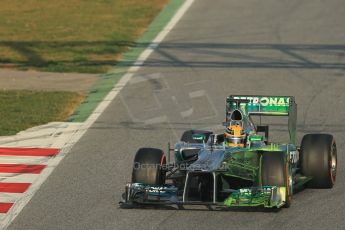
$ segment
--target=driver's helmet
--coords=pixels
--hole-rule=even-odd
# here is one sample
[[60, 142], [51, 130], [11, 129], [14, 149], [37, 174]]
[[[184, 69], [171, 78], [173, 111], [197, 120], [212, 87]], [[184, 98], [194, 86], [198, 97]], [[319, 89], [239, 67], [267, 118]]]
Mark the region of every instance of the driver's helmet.
[[225, 136], [225, 144], [229, 147], [244, 147], [246, 143], [246, 134], [240, 124], [231, 124], [233, 125], [229, 125], [226, 129]]

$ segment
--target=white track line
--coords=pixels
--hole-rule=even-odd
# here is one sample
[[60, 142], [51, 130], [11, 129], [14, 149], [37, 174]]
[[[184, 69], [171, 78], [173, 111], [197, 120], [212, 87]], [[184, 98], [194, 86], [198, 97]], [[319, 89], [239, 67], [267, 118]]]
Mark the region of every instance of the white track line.
[[0, 199], [0, 203], [14, 203], [20, 199], [23, 195], [23, 193], [0, 193], [1, 194]]
[[44, 164], [52, 157], [44, 157], [38, 156], [40, 157], [34, 156], [0, 156], [0, 163], [3, 164], [28, 164], [32, 165], [37, 164]]
[[[31, 185], [26, 193], [25, 197], [20, 198], [20, 202], [16, 202], [7, 215], [0, 215], [0, 228], [6, 228], [20, 212], [29, 201], [42, 184], [52, 172], [56, 165], [58, 165], [64, 157], [70, 150], [74, 144], [78, 142], [81, 137], [85, 134], [88, 129], [99, 117], [124, 87], [129, 82], [133, 76], [141, 67], [139, 66], [132, 66], [113, 88], [79, 129], [76, 132], [72, 137], [69, 135], [63, 139], [57, 140], [59, 144], [64, 143], [63, 147], [58, 155], [48, 161], [48, 167], [44, 170], [43, 170], [35, 184]], [[170, 21], [156, 37], [148, 48], [146, 48], [137, 60], [136, 64], [143, 64], [147, 59], [179, 21], [195, 0], [186, 0]]]
[[0, 173], [0, 182], [18, 183], [33, 183], [39, 178], [40, 174], [25, 174], [7, 173]]

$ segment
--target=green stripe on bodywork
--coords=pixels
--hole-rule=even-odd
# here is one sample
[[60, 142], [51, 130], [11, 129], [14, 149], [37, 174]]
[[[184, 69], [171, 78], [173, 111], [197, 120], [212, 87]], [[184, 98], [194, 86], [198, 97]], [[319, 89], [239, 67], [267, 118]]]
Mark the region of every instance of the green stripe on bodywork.
[[115, 68], [109, 72], [105, 74], [100, 75], [100, 77], [93, 86], [85, 100], [68, 120], [68, 121], [73, 122], [81, 122], [85, 121], [98, 105], [111, 90], [114, 86], [134, 63], [140, 55], [148, 46], [158, 34], [165, 26], [175, 14], [176, 12], [184, 2], [183, 0], [172, 0], [161, 12], [153, 21], [150, 25], [146, 31], [127, 52], [123, 54], [123, 58], [119, 62]]

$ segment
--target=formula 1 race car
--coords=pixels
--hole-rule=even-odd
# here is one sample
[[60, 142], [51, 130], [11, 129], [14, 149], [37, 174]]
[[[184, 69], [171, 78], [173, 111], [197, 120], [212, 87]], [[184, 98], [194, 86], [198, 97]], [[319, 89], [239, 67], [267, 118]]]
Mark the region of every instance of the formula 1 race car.
[[[166, 156], [162, 150], [153, 148], [140, 148], [135, 155], [131, 182], [126, 185], [121, 205], [130, 205], [161, 204], [168, 205], [202, 204], [228, 207], [243, 206], [259, 206], [269, 208], [289, 207], [294, 193], [301, 188], [307, 187], [314, 188], [332, 188], [336, 180], [337, 160], [337, 153], [335, 140], [331, 134], [308, 134], [303, 137], [300, 147], [296, 146], [296, 129], [297, 107], [293, 96], [229, 96], [226, 100], [226, 119], [223, 124], [226, 130], [218, 135], [210, 131], [194, 130], [185, 131], [173, 149], [169, 148]], [[269, 126], [254, 125], [252, 116], [287, 116], [290, 141], [284, 144], [269, 142]], [[170, 162], [170, 152], [174, 152], [176, 162]]]

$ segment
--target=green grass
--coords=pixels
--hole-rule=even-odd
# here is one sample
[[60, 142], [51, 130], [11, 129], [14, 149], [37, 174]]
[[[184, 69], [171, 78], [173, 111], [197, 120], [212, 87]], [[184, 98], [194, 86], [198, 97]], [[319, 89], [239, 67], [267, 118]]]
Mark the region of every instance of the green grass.
[[[121, 58], [123, 53], [133, 46], [138, 46], [135, 42], [154, 18], [170, 0], [65, 0], [53, 1], [31, 0], [2, 0], [0, 10], [0, 67], [24, 70], [32, 69], [40, 71], [61, 72], [104, 73], [115, 66]], [[53, 121], [64, 121], [73, 114], [75, 108], [79, 106], [86, 96], [77, 93], [61, 92], [4, 91], [0, 91], [0, 135], [12, 135], [22, 130]]]
[[20, 69], [33, 69], [41, 71], [62, 72], [103, 73], [116, 65], [123, 52], [133, 45], [136, 40], [157, 14], [166, 4], [169, 0], [67, 0], [52, 1], [31, 0], [2, 0], [0, 10], [0, 67], [4, 67]]
[[[123, 53], [133, 46], [138, 46], [135, 42], [154, 18], [170, 0], [65, 0], [53, 1], [31, 0], [2, 0], [0, 10], [0, 68], [10, 68], [24, 70], [32, 69], [40, 71], [61, 72], [104, 73], [115, 66]], [[77, 93], [63, 92], [4, 91], [0, 91], [0, 135], [12, 135], [22, 130], [53, 121], [64, 121], [73, 114], [75, 108], [79, 106], [86, 96]]]
[[72, 114], [75, 107], [80, 104], [84, 97], [83, 95], [71, 92], [44, 92], [22, 91], [0, 91], [0, 135], [12, 135], [22, 130], [35, 126], [47, 123], [53, 121], [63, 121]]

